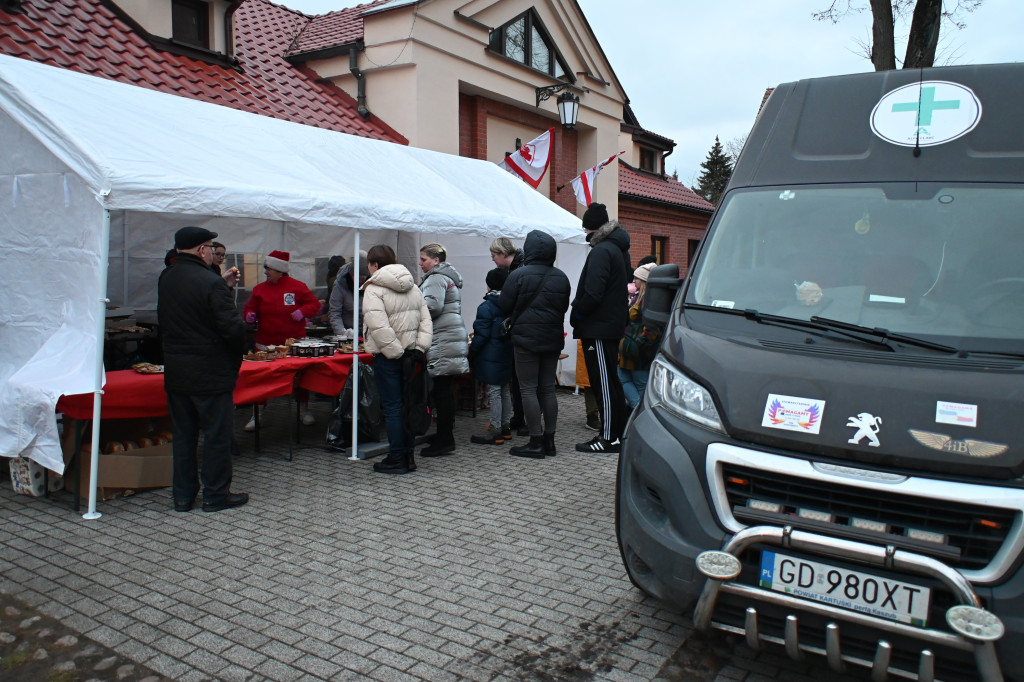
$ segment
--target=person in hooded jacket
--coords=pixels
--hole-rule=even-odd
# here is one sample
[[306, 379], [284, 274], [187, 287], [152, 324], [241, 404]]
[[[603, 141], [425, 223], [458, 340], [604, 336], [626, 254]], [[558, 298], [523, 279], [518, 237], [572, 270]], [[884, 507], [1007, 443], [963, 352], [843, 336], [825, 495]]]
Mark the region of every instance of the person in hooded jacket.
[[461, 291], [463, 280], [460, 274], [446, 261], [447, 251], [441, 244], [432, 243], [423, 246], [420, 251], [420, 267], [425, 274], [420, 286], [432, 319], [433, 327], [432, 343], [426, 355], [428, 372], [433, 382], [432, 398], [436, 412], [436, 433], [432, 442], [420, 452], [421, 456], [432, 457], [450, 454], [455, 451], [455, 443], [453, 434], [455, 405], [453, 386], [455, 378], [469, 372], [469, 347], [468, 334], [461, 311]]
[[591, 247], [580, 275], [570, 317], [574, 338], [581, 339], [586, 367], [602, 418], [601, 431], [590, 441], [576, 445], [576, 451], [592, 453], [619, 452], [621, 439], [628, 416], [625, 395], [617, 373], [619, 345], [628, 323], [628, 285], [633, 269], [629, 252], [630, 236], [615, 220], [610, 220], [605, 205], [594, 202], [589, 205], [582, 220]]
[[538, 459], [556, 454], [555, 437], [557, 426], [558, 408], [556, 392], [558, 358], [565, 344], [564, 317], [569, 307], [571, 285], [565, 273], [554, 266], [557, 250], [555, 240], [544, 231], [534, 230], [528, 234], [524, 244], [524, 265], [511, 273], [504, 284], [499, 301], [503, 314], [515, 317], [511, 333], [517, 375], [523, 400], [523, 407], [530, 438], [529, 443], [509, 449], [511, 455]]
[[[355, 269], [353, 262], [349, 262], [340, 267], [329, 297], [328, 310], [328, 318], [334, 334], [341, 335], [347, 330], [352, 330], [354, 337], [358, 338], [361, 334], [360, 321], [354, 307], [354, 296], [355, 284], [353, 276]], [[369, 276], [367, 261], [367, 252], [360, 250], [359, 261], [359, 279], [358, 286], [362, 286]]]
[[374, 356], [373, 369], [386, 425], [389, 447], [388, 457], [373, 466], [376, 473], [405, 474], [416, 469], [413, 456], [414, 439], [402, 417], [403, 399], [403, 358], [407, 351], [417, 350], [424, 353], [431, 346], [432, 330], [431, 316], [423, 296], [406, 267], [398, 264], [393, 249], [386, 245], [375, 245], [367, 253], [368, 279], [363, 285], [362, 311], [365, 324], [364, 344], [366, 351]]
[[487, 273], [485, 280], [488, 289], [483, 301], [478, 307], [473, 325], [474, 333], [470, 348], [470, 359], [475, 379], [487, 385], [490, 404], [490, 421], [482, 434], [471, 436], [471, 442], [479, 444], [501, 444], [511, 439], [512, 398], [509, 384], [513, 374], [513, 358], [512, 345], [509, 339], [501, 337], [501, 326], [506, 317], [499, 305], [501, 290], [510, 272], [504, 267], [496, 267]]

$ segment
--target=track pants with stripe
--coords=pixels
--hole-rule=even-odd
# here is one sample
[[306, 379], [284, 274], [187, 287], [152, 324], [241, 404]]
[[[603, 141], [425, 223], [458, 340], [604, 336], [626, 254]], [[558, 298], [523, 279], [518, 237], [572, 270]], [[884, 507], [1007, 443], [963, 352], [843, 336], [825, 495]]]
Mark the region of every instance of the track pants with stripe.
[[584, 360], [594, 394], [598, 404], [598, 409], [602, 422], [601, 436], [608, 441], [614, 441], [620, 438], [623, 434], [628, 416], [624, 392], [617, 374], [619, 339], [593, 339], [583, 338], [582, 343]]

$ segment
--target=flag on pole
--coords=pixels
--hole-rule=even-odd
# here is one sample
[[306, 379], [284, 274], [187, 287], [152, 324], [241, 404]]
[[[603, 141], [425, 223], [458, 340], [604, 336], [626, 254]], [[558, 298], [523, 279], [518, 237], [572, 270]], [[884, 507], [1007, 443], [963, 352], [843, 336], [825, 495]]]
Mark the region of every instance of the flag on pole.
[[544, 133], [522, 146], [497, 165], [503, 169], [520, 177], [534, 188], [537, 188], [549, 165], [552, 134], [555, 128], [550, 128]]
[[589, 169], [571, 181], [575, 195], [578, 201], [585, 206], [589, 206], [593, 201], [593, 192], [595, 185], [597, 176], [604, 167], [613, 161], [625, 151], [613, 155]]

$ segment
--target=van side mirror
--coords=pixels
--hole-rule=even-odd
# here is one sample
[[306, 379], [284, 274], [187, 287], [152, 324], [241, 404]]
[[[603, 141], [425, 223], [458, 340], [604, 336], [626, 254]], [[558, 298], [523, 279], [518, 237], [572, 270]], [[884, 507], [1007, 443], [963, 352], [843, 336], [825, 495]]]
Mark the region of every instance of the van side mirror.
[[677, 264], [665, 264], [657, 266], [651, 270], [647, 282], [647, 288], [643, 309], [643, 321], [645, 325], [654, 328], [662, 329], [666, 326], [669, 319], [670, 310], [677, 291], [682, 282], [679, 278], [679, 268]]

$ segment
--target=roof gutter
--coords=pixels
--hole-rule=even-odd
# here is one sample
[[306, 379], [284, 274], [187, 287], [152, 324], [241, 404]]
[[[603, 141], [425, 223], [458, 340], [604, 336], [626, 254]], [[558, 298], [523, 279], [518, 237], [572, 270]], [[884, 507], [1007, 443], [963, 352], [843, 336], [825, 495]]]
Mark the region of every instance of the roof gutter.
[[355, 77], [357, 85], [357, 112], [365, 119], [369, 118], [371, 112], [366, 105], [365, 76], [358, 66], [358, 51], [354, 49], [349, 51], [349, 69], [351, 74]]

